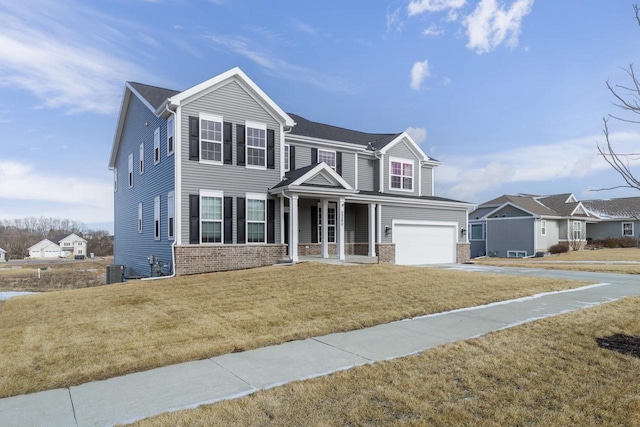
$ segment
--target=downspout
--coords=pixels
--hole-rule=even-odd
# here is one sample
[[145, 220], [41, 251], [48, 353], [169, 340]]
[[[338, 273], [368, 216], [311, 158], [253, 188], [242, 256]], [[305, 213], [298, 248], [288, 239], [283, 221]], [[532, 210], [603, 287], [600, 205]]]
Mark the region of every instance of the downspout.
[[[177, 244], [176, 227], [175, 214], [178, 210], [176, 208], [175, 204], [178, 199], [174, 196], [174, 240], [171, 246], [171, 256], [172, 274], [165, 276], [160, 276], [144, 278], [140, 280], [152, 280], [167, 279], [172, 278], [176, 276], [175, 248], [176, 242]], [[177, 138], [175, 134], [176, 132], [177, 121], [177, 117], [176, 113], [168, 108], [169, 102], [170, 104], [170, 99], [167, 99], [164, 106], [164, 110], [169, 113], [173, 115], [174, 123], [174, 172], [177, 165], [175, 152], [179, 149], [176, 143]], [[174, 180], [174, 194], [175, 196], [175, 190], [176, 180]]]

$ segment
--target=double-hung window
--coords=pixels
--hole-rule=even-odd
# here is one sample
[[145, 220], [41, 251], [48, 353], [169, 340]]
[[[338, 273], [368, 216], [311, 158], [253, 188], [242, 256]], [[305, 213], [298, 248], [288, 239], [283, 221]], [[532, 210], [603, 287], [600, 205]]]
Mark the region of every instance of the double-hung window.
[[222, 163], [223, 124], [223, 119], [219, 116], [200, 114], [200, 159], [203, 161], [213, 163]]
[[201, 243], [221, 243], [223, 240], [223, 192], [200, 191], [200, 198]]
[[622, 236], [624, 236], [633, 237], [634, 233], [634, 223], [632, 222], [626, 222], [622, 223]]
[[160, 196], [156, 196], [154, 200], [154, 239], [156, 240], [160, 240]]
[[144, 204], [140, 203], [138, 205], [138, 221], [137, 223], [138, 233], [142, 233], [143, 231], [143, 205]]
[[337, 152], [328, 150], [318, 149], [318, 162], [324, 162], [333, 169], [335, 170], [336, 168], [336, 153]]
[[133, 157], [133, 153], [130, 153], [128, 157], [128, 180], [129, 188], [133, 187], [133, 162], [134, 164]]
[[[327, 220], [328, 243], [336, 243], [336, 216], [337, 204], [333, 202], [328, 203]], [[322, 209], [320, 206], [318, 209], [318, 242], [322, 242]]]
[[247, 243], [266, 243], [266, 196], [258, 194], [247, 194], [246, 206], [247, 230]]
[[413, 161], [390, 158], [390, 188], [393, 189], [407, 191], [413, 191]]
[[160, 128], [156, 128], [154, 132], [154, 164], [158, 164], [160, 161]]
[[284, 147], [284, 171], [286, 172], [290, 170], [290, 146], [289, 144], [285, 144]]
[[578, 221], [574, 221], [573, 224], [573, 240], [581, 240], [582, 238], [582, 222]]
[[470, 240], [483, 240], [485, 239], [484, 232], [484, 225], [482, 224], [470, 224], [471, 232]]
[[144, 172], [144, 143], [141, 143], [139, 149], [139, 173], [141, 176]]
[[547, 223], [546, 225], [546, 220], [541, 220], [541, 234], [542, 236], [546, 236], [546, 229]]
[[255, 167], [266, 168], [266, 126], [263, 124], [248, 122], [246, 124], [246, 165]]
[[174, 233], [175, 209], [175, 202], [174, 191], [168, 192], [167, 201], [167, 218], [168, 236], [168, 240], [175, 240]]
[[173, 154], [174, 150], [174, 120], [173, 116], [170, 116], [167, 121], [167, 154], [168, 156]]

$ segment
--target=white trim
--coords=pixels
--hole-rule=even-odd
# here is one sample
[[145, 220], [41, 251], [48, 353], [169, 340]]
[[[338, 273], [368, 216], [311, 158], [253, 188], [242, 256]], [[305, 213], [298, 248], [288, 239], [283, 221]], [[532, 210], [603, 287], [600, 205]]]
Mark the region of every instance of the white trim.
[[336, 170], [337, 164], [337, 151], [335, 150], [321, 148], [317, 148], [317, 161], [321, 163], [320, 156], [320, 152], [331, 154], [333, 154], [333, 160], [334, 164], [332, 167], [329, 163], [325, 162], [325, 163], [334, 170]]
[[[483, 217], [478, 219], [482, 219], [484, 218], [489, 219], [491, 215], [500, 210], [508, 206], [511, 206], [521, 211], [529, 214], [534, 218], [540, 218], [541, 216], [537, 214], [519, 206], [514, 204], [511, 202], [506, 202], [496, 208], [483, 216]], [[516, 217], [502, 217], [505, 218], [518, 218]], [[493, 219], [499, 219], [497, 218], [490, 218]]]
[[137, 226], [138, 232], [139, 234], [143, 233], [143, 204], [141, 201], [138, 205], [138, 219]]
[[160, 217], [161, 211], [160, 201], [160, 196], [155, 196], [154, 201], [154, 221], [153, 225], [154, 229], [154, 240], [159, 241], [161, 238], [161, 221]]
[[[389, 157], [388, 160], [389, 167], [388, 180], [388, 191], [396, 191], [408, 193], [415, 193], [415, 161], [411, 159], [402, 158], [396, 157]], [[402, 164], [402, 174], [400, 175], [401, 181], [401, 188], [392, 187], [392, 176], [399, 176], [392, 174], [392, 164], [393, 162]], [[404, 178], [406, 178], [404, 174], [404, 165], [409, 163], [412, 167], [411, 184], [412, 184], [410, 189], [403, 188], [404, 184]]]
[[[306, 181], [322, 171], [326, 171], [332, 178], [346, 190], [354, 191], [356, 190], [333, 169], [325, 163], [320, 163], [303, 175], [297, 179], [287, 186], [289, 188], [302, 185]], [[325, 191], [327, 189], [320, 189]]]
[[175, 150], [174, 165], [174, 186], [176, 205], [175, 231], [176, 239], [176, 244], [182, 244], [182, 225], [181, 221], [182, 219], [182, 187], [181, 189], [182, 181], [182, 155], [180, 147], [182, 147], [181, 122], [180, 118], [181, 116], [181, 111], [179, 106], [175, 113], [175, 147], [179, 148]]
[[430, 161], [434, 163], [438, 163], [428, 157], [424, 152], [418, 145], [411, 137], [407, 132], [402, 132], [400, 135], [383, 147], [380, 151], [381, 154], [386, 154], [391, 148], [404, 140], [409, 141], [409, 149], [412, 150], [421, 161]]
[[154, 165], [155, 165], [159, 164], [161, 160], [160, 143], [160, 127], [157, 127], [154, 131], [154, 152], [153, 150]]
[[[170, 156], [174, 154], [176, 143], [175, 121], [173, 116], [169, 116], [167, 119], [167, 130], [166, 134], [167, 150], [167, 156]], [[173, 136], [173, 150], [170, 150], [170, 145], [169, 140], [171, 136]], [[173, 135], [170, 134], [170, 122], [173, 126]]]
[[540, 235], [542, 236], [546, 236], [547, 222], [547, 220], [543, 219], [541, 219], [540, 222]]
[[489, 218], [490, 217], [485, 218], [484, 221], [488, 221], [489, 220], [493, 221], [508, 220], [534, 220], [534, 221], [539, 218], [532, 217], [526, 216], [528, 217], [496, 217], [498, 218], [493, 217]]
[[[206, 245], [220, 245], [224, 243], [224, 191], [206, 190], [201, 189], [199, 192], [199, 227], [200, 231], [199, 236], [199, 243]], [[221, 217], [219, 221], [221, 225], [220, 242], [202, 242], [202, 197], [221, 198]], [[218, 220], [214, 220], [212, 221], [218, 222]]]
[[283, 173], [290, 171], [290, 148], [291, 144], [286, 143], [282, 145], [282, 167]]
[[379, 170], [379, 184], [378, 182], [379, 187], [378, 191], [381, 193], [385, 193], [384, 182], [384, 162], [385, 156], [381, 154], [379, 160], [378, 158]]
[[435, 194], [435, 176], [434, 169], [432, 166], [431, 171], [431, 192], [430, 196], [434, 196]]
[[[260, 169], [262, 170], [267, 169], [267, 125], [264, 123], [249, 121], [245, 121], [245, 167], [251, 169]], [[249, 128], [264, 131], [264, 147], [250, 146], [249, 141], [248, 130]], [[250, 148], [257, 150], [262, 150], [264, 153], [264, 165], [257, 165], [249, 164], [249, 157], [248, 152]]]
[[139, 148], [139, 163], [138, 161], [139, 167], [139, 175], [143, 175], [144, 173], [144, 142], [141, 142]]
[[128, 157], [128, 185], [130, 189], [134, 186], [133, 171], [133, 160], [134, 156], [131, 152]]
[[114, 180], [114, 192], [115, 194], [118, 190], [118, 168], [116, 167], [113, 168]]
[[422, 164], [419, 163], [418, 170], [418, 195], [421, 196], [422, 196]]
[[[224, 149], [224, 125], [223, 116], [205, 113], [200, 112], [198, 116], [199, 135], [198, 136], [198, 154], [199, 162], [205, 164], [223, 165]], [[220, 125], [220, 141], [206, 139], [206, 143], [219, 144], [220, 146], [220, 160], [203, 159], [202, 154], [202, 120], [219, 123]]]
[[[245, 193], [245, 240], [247, 244], [267, 244], [267, 224], [268, 220], [267, 209], [267, 194], [263, 193]], [[263, 232], [263, 236], [264, 240], [261, 242], [249, 242], [249, 214], [248, 216], [249, 209], [249, 200], [253, 200], [264, 201], [264, 211]], [[250, 221], [253, 223], [258, 223], [258, 221]]]
[[[507, 250], [507, 258], [522, 258], [527, 257], [527, 251], [525, 250]], [[515, 254], [515, 256], [509, 256], [511, 252]], [[519, 252], [520, 253], [524, 254], [522, 256], [518, 256]]]
[[[175, 231], [176, 227], [175, 214], [176, 209], [175, 208], [175, 195], [174, 191], [170, 191], [167, 195], [167, 239], [171, 241], [171, 240], [175, 240]], [[173, 219], [173, 227], [171, 227], [171, 219]], [[173, 231], [173, 235], [171, 235], [170, 231]]]
[[[484, 223], [470, 223], [468, 227], [469, 232], [468, 233], [468, 239], [470, 242], [477, 241], [485, 241], [486, 239], [486, 224]], [[478, 226], [478, 225], [482, 227], [481, 233], [482, 237], [479, 239], [473, 238], [473, 234], [472, 230], [474, 226]]]
[[359, 180], [358, 179], [358, 165], [359, 161], [358, 156], [358, 152], [354, 153], [355, 159], [355, 165], [354, 170], [355, 168], [355, 173], [354, 188], [358, 189]]
[[[621, 223], [621, 236], [624, 237], [634, 237], [635, 235], [635, 225], [633, 221], [625, 221]], [[625, 235], [624, 232], [624, 225], [626, 224], [631, 224], [631, 235]]]

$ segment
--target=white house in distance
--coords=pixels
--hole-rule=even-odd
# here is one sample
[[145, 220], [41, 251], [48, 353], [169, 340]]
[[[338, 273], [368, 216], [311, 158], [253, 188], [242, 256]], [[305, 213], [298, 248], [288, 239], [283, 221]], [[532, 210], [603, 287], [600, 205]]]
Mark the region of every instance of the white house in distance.
[[86, 256], [87, 252], [87, 241], [74, 233], [73, 233], [65, 237], [63, 236], [58, 236], [50, 240], [49, 239], [45, 239], [28, 248], [29, 256], [31, 258], [64, 258], [70, 255], [74, 256]]
[[7, 256], [7, 252], [1, 248], [0, 249], [0, 261], [7, 260], [8, 260]]

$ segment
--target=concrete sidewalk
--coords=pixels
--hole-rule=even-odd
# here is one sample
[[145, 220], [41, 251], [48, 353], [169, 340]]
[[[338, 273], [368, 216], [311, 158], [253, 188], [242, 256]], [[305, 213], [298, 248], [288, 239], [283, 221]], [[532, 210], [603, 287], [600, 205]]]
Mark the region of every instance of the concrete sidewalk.
[[325, 375], [357, 366], [416, 353], [445, 343], [477, 337], [492, 331], [503, 329], [542, 318], [597, 305], [628, 296], [640, 295], [640, 279], [623, 275], [512, 268], [447, 265], [439, 268], [523, 275], [534, 275], [580, 280], [597, 281], [601, 283], [572, 290], [541, 294], [524, 298], [414, 318], [350, 332], [332, 334], [239, 353], [234, 353], [198, 361], [184, 363], [72, 387], [0, 399], [0, 423], [4, 426], [100, 426], [129, 422], [162, 413], [238, 397], [286, 383]]

